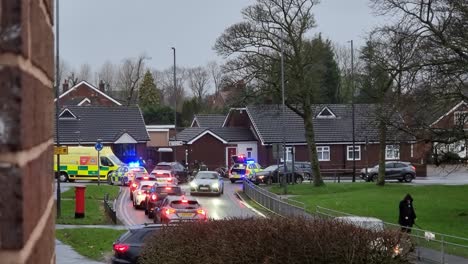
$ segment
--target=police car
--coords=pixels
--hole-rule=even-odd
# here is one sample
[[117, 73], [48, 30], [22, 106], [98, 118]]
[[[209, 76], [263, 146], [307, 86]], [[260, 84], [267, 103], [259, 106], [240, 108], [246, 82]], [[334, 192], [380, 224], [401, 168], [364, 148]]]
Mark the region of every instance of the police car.
[[243, 155], [237, 155], [231, 157], [234, 163], [231, 168], [230, 168], [228, 173], [231, 183], [235, 183], [238, 180], [245, 178], [249, 179], [257, 172], [261, 171], [261, 166], [257, 163], [253, 159], [247, 158]]
[[110, 174], [110, 177], [108, 177], [108, 183], [111, 185], [116, 184], [120, 184], [124, 186], [129, 185], [133, 180], [135, 178], [139, 176], [148, 176], [148, 173], [146, 169], [138, 163], [134, 163], [128, 163], [130, 164], [124, 166], [120, 166], [116, 171]]

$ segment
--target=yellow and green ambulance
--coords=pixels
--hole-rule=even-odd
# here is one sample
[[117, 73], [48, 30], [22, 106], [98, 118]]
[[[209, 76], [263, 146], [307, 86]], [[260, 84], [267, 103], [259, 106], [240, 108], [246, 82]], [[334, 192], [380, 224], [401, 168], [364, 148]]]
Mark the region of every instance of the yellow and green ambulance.
[[[59, 177], [62, 182], [78, 180], [98, 180], [98, 169], [97, 158], [98, 154], [94, 147], [76, 146], [68, 146], [68, 154], [64, 155], [60, 155], [60, 172]], [[104, 147], [100, 152], [100, 181], [106, 181], [108, 176], [114, 171], [124, 164], [122, 163], [116, 155], [115, 155], [110, 147]], [[54, 171], [57, 172], [57, 160], [55, 155], [54, 158]]]

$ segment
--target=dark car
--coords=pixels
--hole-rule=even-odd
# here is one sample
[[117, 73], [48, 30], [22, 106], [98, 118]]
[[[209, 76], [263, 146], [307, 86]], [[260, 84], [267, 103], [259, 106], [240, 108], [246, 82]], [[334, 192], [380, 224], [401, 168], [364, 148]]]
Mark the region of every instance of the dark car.
[[140, 226], [133, 227], [126, 232], [122, 235], [114, 242], [113, 247], [114, 254], [111, 259], [111, 264], [136, 264], [142, 247], [145, 240], [151, 236], [157, 234], [161, 227], [161, 225], [155, 224], [148, 225]]
[[[405, 181], [406, 182], [411, 182], [416, 176], [416, 171], [414, 166], [412, 166], [410, 162], [393, 161], [385, 162], [385, 179], [395, 179], [401, 182]], [[377, 180], [378, 175], [379, 165], [367, 169], [367, 174], [365, 167], [361, 171], [361, 178], [368, 182]]]
[[159, 206], [159, 205], [167, 196], [172, 195], [179, 196], [183, 195], [183, 192], [180, 186], [170, 184], [166, 185], [162, 185], [157, 183], [153, 185], [153, 186], [149, 191], [146, 202], [146, 205], [145, 214], [147, 214], [149, 218], [153, 218], [154, 216], [154, 212], [155, 208]]
[[[304, 174], [304, 178], [305, 180], [309, 180], [311, 177], [312, 173], [312, 169], [311, 164], [310, 162], [296, 161], [294, 163], [295, 167], [298, 167]], [[285, 163], [289, 166], [290, 166], [293, 164], [290, 162]]]
[[[284, 169], [283, 165], [277, 166], [279, 165], [272, 165], [260, 171], [255, 173], [250, 179], [254, 184], [267, 183], [265, 184], [278, 183], [284, 175]], [[297, 166], [294, 167], [294, 175], [292, 175], [292, 166], [286, 166], [288, 176], [287, 181], [290, 182], [294, 182], [299, 184], [303, 182], [304, 178], [304, 172]]]
[[133, 192], [137, 189], [140, 182], [143, 181], [155, 181], [155, 183], [157, 179], [154, 175], [142, 174], [144, 175], [139, 175], [135, 177], [131, 184], [129, 186], [130, 196], [130, 200], [134, 201], [133, 200]]
[[188, 171], [183, 165], [178, 162], [161, 162], [157, 164], [153, 170], [167, 170], [171, 171], [172, 175], [177, 178], [179, 183], [183, 183], [188, 182]]

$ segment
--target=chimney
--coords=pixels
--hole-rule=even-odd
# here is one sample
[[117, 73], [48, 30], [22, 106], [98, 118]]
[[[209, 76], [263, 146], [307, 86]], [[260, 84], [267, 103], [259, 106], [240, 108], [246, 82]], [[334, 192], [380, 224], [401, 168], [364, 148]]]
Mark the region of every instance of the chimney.
[[69, 87], [68, 81], [69, 80], [65, 79], [63, 84], [62, 85], [62, 93], [66, 93], [64, 92], [68, 91]]
[[102, 80], [100, 80], [99, 85], [99, 90], [103, 92], [105, 92], [105, 82]]

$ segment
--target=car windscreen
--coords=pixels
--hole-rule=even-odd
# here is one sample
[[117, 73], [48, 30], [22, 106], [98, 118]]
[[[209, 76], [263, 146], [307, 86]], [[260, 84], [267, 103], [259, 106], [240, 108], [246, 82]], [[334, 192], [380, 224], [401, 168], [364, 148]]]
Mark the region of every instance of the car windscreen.
[[195, 179], [218, 179], [218, 175], [219, 174], [215, 173], [199, 172], [195, 177]]
[[155, 168], [157, 170], [170, 170], [172, 169], [170, 165], [156, 165]]
[[135, 173], [142, 173], [146, 172], [146, 169], [143, 167], [131, 167], [130, 170]]
[[200, 207], [197, 201], [190, 200], [185, 202], [180, 200], [175, 200], [177, 201], [172, 201], [170, 204], [171, 207], [175, 209], [196, 209]]
[[277, 169], [279, 167], [275, 165], [271, 165], [273, 166], [270, 166], [264, 169], [266, 171], [273, 171]]
[[182, 195], [182, 191], [180, 187], [165, 187], [161, 186], [156, 188], [156, 193], [160, 194], [175, 195]]
[[140, 188], [140, 190], [148, 191], [149, 190], [152, 188], [152, 185], [141, 185]]
[[159, 231], [159, 229], [153, 228], [144, 228], [140, 229], [130, 230], [119, 238], [119, 241], [123, 243], [132, 244], [136, 244], [143, 243], [145, 239], [149, 238], [152, 234], [154, 234]]

